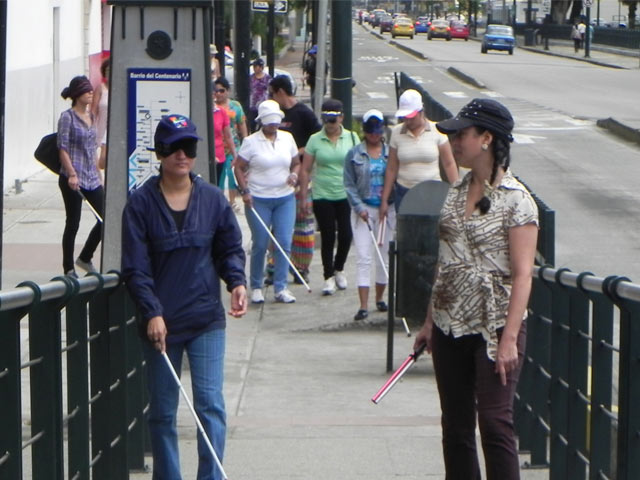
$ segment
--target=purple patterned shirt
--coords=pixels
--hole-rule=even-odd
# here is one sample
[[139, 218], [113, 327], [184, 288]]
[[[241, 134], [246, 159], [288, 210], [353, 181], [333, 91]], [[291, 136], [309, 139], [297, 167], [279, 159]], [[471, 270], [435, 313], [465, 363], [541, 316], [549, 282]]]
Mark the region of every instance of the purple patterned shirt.
[[[62, 112], [58, 122], [58, 132], [57, 141], [59, 149], [63, 149], [68, 153], [78, 177], [78, 181], [81, 188], [87, 190], [93, 190], [97, 188], [101, 185], [101, 181], [96, 162], [97, 148], [98, 147], [95, 121], [90, 128], [76, 113], [72, 108]], [[67, 172], [61, 171], [61, 174], [67, 176]]]
[[250, 108], [257, 109], [260, 103], [268, 98], [268, 88], [271, 78], [269, 74], [265, 73], [262, 78], [257, 78], [255, 74], [251, 74], [250, 79]]

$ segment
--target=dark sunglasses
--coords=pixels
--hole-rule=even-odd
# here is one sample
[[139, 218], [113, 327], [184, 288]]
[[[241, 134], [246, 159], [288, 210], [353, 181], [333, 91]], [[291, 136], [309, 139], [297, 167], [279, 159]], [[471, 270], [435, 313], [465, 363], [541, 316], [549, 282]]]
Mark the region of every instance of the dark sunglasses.
[[189, 138], [187, 139], [180, 140], [167, 145], [165, 144], [158, 144], [155, 149], [158, 154], [163, 157], [167, 157], [172, 154], [181, 149], [187, 157], [192, 158], [196, 158], [197, 150], [197, 140]]
[[338, 120], [338, 118], [339, 117], [331, 115], [333, 116], [324, 116], [322, 117], [322, 121], [325, 123], [336, 123]]
[[216, 93], [222, 93], [226, 92], [226, 89], [222, 88], [218, 88], [220, 89], [216, 89], [215, 92]]

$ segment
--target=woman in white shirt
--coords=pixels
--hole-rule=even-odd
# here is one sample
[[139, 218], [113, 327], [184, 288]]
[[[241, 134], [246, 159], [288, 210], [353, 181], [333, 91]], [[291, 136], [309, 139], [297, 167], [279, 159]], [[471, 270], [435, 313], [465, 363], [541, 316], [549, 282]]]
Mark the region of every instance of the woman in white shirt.
[[[395, 186], [395, 208], [398, 209], [405, 193], [411, 188], [419, 183], [428, 180], [445, 180], [453, 184], [458, 178], [458, 171], [447, 136], [437, 131], [434, 124], [424, 114], [422, 96], [417, 90], [406, 90], [400, 97], [398, 110], [395, 115], [405, 121], [393, 128], [389, 144], [390, 149], [379, 213], [381, 218], [386, 217], [389, 197]], [[442, 179], [440, 173], [441, 166], [447, 178]]]
[[[245, 204], [246, 217], [252, 234], [252, 244], [250, 266], [250, 286], [252, 290], [251, 299], [253, 303], [264, 303], [263, 289], [265, 256], [270, 238], [268, 233], [256, 217], [257, 213], [273, 234], [284, 251], [290, 255], [295, 216], [296, 203], [294, 193], [300, 166], [298, 150], [293, 136], [289, 133], [278, 129], [284, 115], [276, 101], [266, 100], [259, 105], [257, 119], [262, 127], [253, 134], [245, 138], [238, 152], [235, 168], [240, 193]], [[275, 253], [274, 288], [276, 302], [293, 303], [296, 299], [287, 287], [288, 261], [278, 249]]]

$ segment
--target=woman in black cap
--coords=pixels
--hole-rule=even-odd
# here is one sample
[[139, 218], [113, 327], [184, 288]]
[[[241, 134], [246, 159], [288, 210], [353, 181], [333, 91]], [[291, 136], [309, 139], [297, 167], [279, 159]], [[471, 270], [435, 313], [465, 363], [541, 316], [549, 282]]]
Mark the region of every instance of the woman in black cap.
[[[343, 103], [336, 99], [326, 99], [322, 105], [322, 116], [323, 128], [311, 136], [306, 144], [300, 176], [300, 204], [305, 205], [310, 180], [313, 182], [312, 198], [313, 202], [313, 210], [321, 234], [321, 253], [324, 275], [323, 295], [333, 295], [337, 288], [342, 290], [347, 288], [347, 280], [343, 271], [350, 247], [352, 236], [350, 221], [350, 209], [344, 185], [343, 175], [345, 158], [349, 150], [360, 143], [359, 138], [352, 132], [343, 127]], [[335, 256], [334, 251], [337, 235], [337, 246]]]
[[472, 169], [465, 177], [451, 186], [441, 212], [438, 273], [424, 326], [416, 337], [415, 347], [425, 344], [433, 359], [442, 412], [443, 446], [447, 478], [480, 479], [480, 474], [475, 441], [476, 414], [478, 419], [488, 479], [511, 480], [519, 478], [519, 462], [513, 426], [513, 401], [524, 352], [526, 332], [525, 315], [531, 288], [531, 279], [536, 247], [538, 219], [537, 207], [526, 188], [516, 180], [509, 170], [513, 123], [512, 116], [504, 106], [492, 99], [475, 99], [465, 106], [456, 117], [437, 124], [438, 130], [449, 135], [455, 157], [459, 166]]
[[250, 116], [250, 126], [251, 132], [255, 132], [258, 128], [256, 120], [258, 113], [258, 107], [263, 101], [268, 99], [268, 87], [272, 77], [266, 72], [264, 71], [265, 63], [262, 58], [257, 58], [252, 62], [253, 72], [250, 76], [250, 106], [249, 110]]
[[[93, 98], [93, 87], [86, 76], [75, 76], [60, 94], [65, 99], [72, 98], [72, 107], [62, 113], [59, 119], [57, 141], [61, 166], [58, 183], [61, 191], [65, 207], [66, 219], [62, 242], [63, 252], [63, 270], [66, 275], [77, 277], [74, 267], [74, 245], [80, 222], [83, 195], [97, 213], [102, 218], [104, 203], [104, 192], [97, 164], [97, 152], [98, 142], [95, 123], [90, 108]], [[93, 227], [75, 264], [87, 272], [95, 272], [96, 269], [92, 263], [92, 257], [101, 239], [102, 231], [102, 221], [100, 217]]]

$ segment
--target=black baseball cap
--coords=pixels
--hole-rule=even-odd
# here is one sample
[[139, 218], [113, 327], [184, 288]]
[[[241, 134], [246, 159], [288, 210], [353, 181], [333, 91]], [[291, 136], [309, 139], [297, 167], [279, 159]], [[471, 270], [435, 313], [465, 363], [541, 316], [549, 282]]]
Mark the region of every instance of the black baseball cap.
[[513, 142], [512, 132], [514, 125], [514, 120], [508, 109], [500, 103], [492, 99], [486, 99], [476, 98], [463, 107], [455, 117], [437, 123], [436, 126], [439, 131], [445, 134], [451, 134], [471, 126], [476, 126], [484, 128]]

